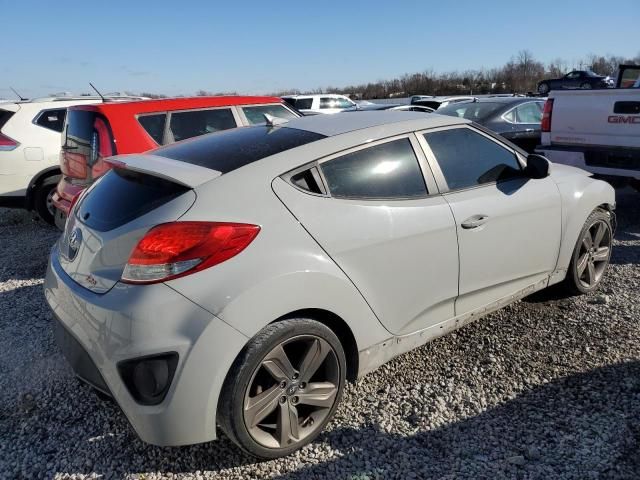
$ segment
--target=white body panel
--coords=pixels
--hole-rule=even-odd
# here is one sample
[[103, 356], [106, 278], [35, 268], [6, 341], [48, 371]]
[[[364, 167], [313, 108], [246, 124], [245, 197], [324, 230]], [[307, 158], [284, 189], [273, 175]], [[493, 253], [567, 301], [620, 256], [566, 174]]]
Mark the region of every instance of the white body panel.
[[640, 89], [627, 88], [619, 89], [551, 91], [549, 98], [554, 100], [551, 124], [551, 131], [542, 133], [541, 144], [536, 151], [544, 155], [553, 162], [578, 167], [599, 175], [640, 179], [640, 100]]

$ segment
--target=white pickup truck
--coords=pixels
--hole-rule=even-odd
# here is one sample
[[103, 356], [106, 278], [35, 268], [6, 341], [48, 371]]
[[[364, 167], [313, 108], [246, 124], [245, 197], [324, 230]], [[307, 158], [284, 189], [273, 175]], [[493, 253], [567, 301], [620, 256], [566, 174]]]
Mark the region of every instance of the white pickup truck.
[[545, 156], [552, 162], [576, 166], [600, 176], [609, 178], [613, 183], [629, 182], [640, 191], [640, 66], [628, 65], [620, 65], [615, 88], [596, 90], [560, 90], [551, 92], [544, 107], [541, 129], [541, 145], [536, 148], [536, 152]]

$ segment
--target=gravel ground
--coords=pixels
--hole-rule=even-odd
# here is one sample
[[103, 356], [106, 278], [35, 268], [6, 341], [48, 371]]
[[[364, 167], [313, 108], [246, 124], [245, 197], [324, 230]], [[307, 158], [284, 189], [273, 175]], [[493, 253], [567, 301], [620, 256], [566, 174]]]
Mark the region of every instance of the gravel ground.
[[348, 388], [336, 418], [316, 442], [286, 459], [259, 463], [239, 453], [228, 439], [192, 447], [158, 448], [140, 442], [114, 403], [101, 400], [75, 379], [52, 341], [51, 318], [40, 289], [48, 252], [58, 233], [35, 222], [27, 213], [0, 209], [0, 244], [3, 255], [0, 272], [0, 478], [262, 478], [299, 479], [326, 478], [372, 479], [376, 478], [493, 479], [595, 479], [640, 479], [640, 195], [627, 190], [618, 192], [619, 225], [612, 264], [598, 294], [568, 299], [554, 298], [553, 292], [527, 299], [393, 361]]

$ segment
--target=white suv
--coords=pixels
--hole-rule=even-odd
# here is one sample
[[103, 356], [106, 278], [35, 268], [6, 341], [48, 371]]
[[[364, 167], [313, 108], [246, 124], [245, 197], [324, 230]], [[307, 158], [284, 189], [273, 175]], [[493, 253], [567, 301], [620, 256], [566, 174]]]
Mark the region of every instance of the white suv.
[[338, 113], [347, 110], [354, 110], [358, 108], [356, 103], [346, 96], [337, 94], [315, 94], [313, 95], [301, 95], [285, 96], [281, 98], [289, 104], [305, 115], [312, 114], [329, 114]]
[[[59, 157], [61, 138], [67, 108], [76, 105], [101, 103], [101, 97], [84, 96], [82, 97], [51, 97], [22, 101], [0, 103], [0, 207], [18, 207], [36, 211], [42, 219], [52, 224], [54, 220], [53, 212], [52, 197], [60, 177]], [[119, 99], [130, 100], [134, 97], [109, 97], [110, 100]]]

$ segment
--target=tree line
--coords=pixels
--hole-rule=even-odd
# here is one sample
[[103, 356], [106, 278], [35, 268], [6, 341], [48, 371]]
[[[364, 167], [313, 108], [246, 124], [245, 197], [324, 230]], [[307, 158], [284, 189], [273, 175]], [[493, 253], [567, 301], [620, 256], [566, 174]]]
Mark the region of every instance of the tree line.
[[438, 73], [431, 69], [418, 73], [405, 74], [394, 79], [337, 87], [318, 88], [308, 91], [294, 89], [276, 92], [276, 96], [307, 93], [345, 93], [357, 98], [368, 99], [403, 97], [419, 94], [442, 95], [508, 93], [520, 93], [535, 92], [539, 81], [549, 78], [558, 78], [574, 69], [582, 70], [590, 69], [599, 74], [615, 76], [618, 65], [623, 63], [640, 64], [640, 53], [633, 58], [629, 58], [612, 55], [600, 56], [592, 54], [577, 62], [569, 62], [560, 58], [547, 63], [536, 60], [530, 50], [522, 50], [515, 55], [502, 67], [487, 69], [458, 71]]
[[[535, 92], [539, 81], [549, 78], [558, 78], [574, 69], [582, 70], [590, 69], [599, 74], [614, 76], [619, 64], [640, 64], [640, 53], [632, 58], [613, 55], [600, 56], [591, 54], [580, 60], [571, 62], [558, 58], [546, 63], [537, 60], [529, 50], [521, 50], [503, 66], [489, 69], [468, 70], [439, 73], [432, 69], [417, 73], [408, 73], [393, 79], [336, 87], [331, 86], [306, 90], [294, 88], [271, 93], [275, 96], [301, 94], [342, 93], [357, 99], [373, 99], [403, 97], [419, 94], [442, 95], [508, 93], [520, 93]], [[238, 92], [219, 92], [199, 90], [194, 95], [199, 96], [236, 95]], [[167, 95], [142, 91], [139, 95], [152, 98], [166, 98]]]

